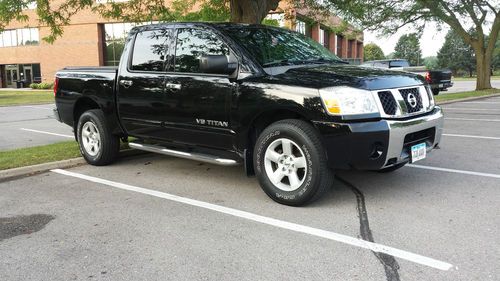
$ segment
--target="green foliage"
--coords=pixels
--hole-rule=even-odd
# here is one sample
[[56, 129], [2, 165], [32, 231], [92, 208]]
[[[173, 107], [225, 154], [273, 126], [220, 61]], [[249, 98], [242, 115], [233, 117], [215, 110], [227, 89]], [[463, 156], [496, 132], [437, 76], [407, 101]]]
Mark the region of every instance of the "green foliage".
[[364, 46], [364, 61], [379, 60], [385, 59], [385, 56], [381, 48], [377, 45], [373, 43], [369, 43]]
[[416, 33], [412, 33], [410, 34], [406, 34], [400, 37], [396, 45], [395, 50], [395, 58], [405, 59], [409, 62], [411, 66], [419, 66], [422, 62], [422, 55], [420, 47], [419, 39]]
[[270, 19], [264, 18], [262, 22], [263, 25], [267, 25], [277, 27], [281, 26], [279, 24], [279, 21], [275, 19]]
[[458, 34], [451, 29], [447, 34], [445, 38], [445, 42], [442, 47], [439, 51], [437, 56], [438, 60], [439, 67], [451, 69], [455, 77], [459, 71], [466, 71], [471, 77], [476, 66], [475, 60], [475, 56], [474, 51], [470, 45], [466, 44], [462, 38]]
[[49, 83], [44, 82], [40, 83], [32, 83], [28, 86], [32, 89], [52, 89], [53, 87], [53, 83]]
[[[474, 50], [478, 75], [476, 89], [483, 89], [491, 88], [490, 77], [490, 64], [495, 60], [487, 60], [488, 56], [493, 58], [493, 52], [500, 33], [500, 1], [496, 0], [467, 1], [452, 0], [325, 0], [321, 6], [326, 10], [334, 11], [341, 16], [357, 25], [370, 30], [385, 34], [392, 34], [404, 27], [410, 27], [418, 33], [428, 28], [427, 23], [436, 23], [438, 31], [444, 27], [449, 27], [453, 30]], [[301, 0], [311, 2], [315, 0]]]
[[426, 67], [428, 69], [435, 69], [439, 68], [438, 60], [436, 56], [431, 56], [423, 58], [423, 63]]

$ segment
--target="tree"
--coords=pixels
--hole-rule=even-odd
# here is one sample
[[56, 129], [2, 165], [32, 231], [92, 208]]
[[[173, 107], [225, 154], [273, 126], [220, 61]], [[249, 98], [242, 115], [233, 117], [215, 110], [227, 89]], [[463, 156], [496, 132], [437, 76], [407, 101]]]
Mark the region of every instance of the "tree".
[[445, 42], [439, 51], [437, 57], [439, 66], [444, 68], [448, 68], [452, 70], [453, 74], [456, 75], [459, 70], [464, 70], [468, 72], [471, 77], [475, 68], [475, 56], [474, 51], [471, 46], [466, 43], [457, 33], [450, 29], [445, 38]]
[[377, 45], [373, 43], [369, 43], [364, 46], [364, 52], [363, 50], [364, 56], [364, 61], [379, 60], [385, 59], [385, 56], [382, 49]]
[[[499, 36], [500, 28], [500, 1], [496, 0], [325, 0], [324, 9], [335, 10], [337, 13], [363, 27], [372, 30], [380, 30], [384, 33], [390, 34], [406, 26], [411, 26], [418, 31], [423, 31], [428, 22], [434, 22], [441, 26], [449, 26], [474, 50], [476, 61], [477, 77], [476, 90], [491, 88], [491, 64], [496, 42]], [[475, 32], [470, 32], [470, 27]], [[306, 0], [313, 3], [313, 0]]]
[[401, 36], [398, 41], [395, 47], [395, 54], [396, 58], [405, 59], [409, 62], [411, 66], [416, 66], [421, 64], [422, 60], [422, 54], [420, 46], [419, 39], [416, 33], [412, 33], [410, 34], [406, 34]]
[[423, 63], [427, 69], [435, 69], [439, 68], [438, 60], [436, 56], [430, 56], [422, 59], [423, 61]]
[[40, 25], [49, 26], [51, 33], [42, 39], [51, 43], [63, 34], [64, 26], [69, 24], [73, 16], [78, 12], [86, 9], [92, 11], [96, 14], [108, 19], [115, 19], [120, 21], [133, 22], [162, 21], [227, 21], [247, 23], [261, 23], [269, 11], [277, 8], [280, 0], [173, 0], [167, 7], [165, 0], [141, 0], [115, 1], [109, 0], [105, 3], [93, 0], [64, 0], [60, 2], [44, 0], [1, 0], [0, 5], [0, 31], [4, 29], [6, 25], [13, 21], [25, 22], [29, 20], [28, 16], [24, 12], [33, 2], [37, 3], [36, 12]]

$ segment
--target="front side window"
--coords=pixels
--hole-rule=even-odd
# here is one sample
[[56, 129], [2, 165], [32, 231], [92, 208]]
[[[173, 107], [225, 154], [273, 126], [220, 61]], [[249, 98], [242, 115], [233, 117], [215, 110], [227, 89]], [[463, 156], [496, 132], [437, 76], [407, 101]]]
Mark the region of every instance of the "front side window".
[[340, 59], [318, 43], [312, 39], [301, 34], [283, 29], [248, 27], [245, 28], [239, 27], [237, 28], [227, 28], [228, 35], [230, 36], [241, 45], [264, 67], [287, 64], [299, 64], [311, 61], [325, 60], [332, 61], [340, 61]]
[[164, 71], [164, 65], [168, 50], [167, 41], [169, 33], [168, 29], [163, 30], [158, 30], [142, 31], [137, 34], [134, 44], [131, 68], [132, 70], [143, 71]]
[[229, 49], [225, 43], [215, 34], [209, 30], [197, 29], [180, 29], [177, 35], [175, 61], [175, 72], [200, 73], [199, 65], [200, 57], [204, 55], [229, 55]]

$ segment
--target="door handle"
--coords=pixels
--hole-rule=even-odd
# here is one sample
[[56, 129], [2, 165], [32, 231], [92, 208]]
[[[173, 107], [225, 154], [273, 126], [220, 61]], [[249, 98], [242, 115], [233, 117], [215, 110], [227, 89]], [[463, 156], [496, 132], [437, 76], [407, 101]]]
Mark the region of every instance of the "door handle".
[[133, 81], [129, 80], [120, 80], [120, 82], [119, 83], [126, 88], [129, 88], [131, 85], [132, 87]]
[[167, 83], [166, 86], [166, 88], [174, 90], [180, 90], [182, 87], [182, 85], [180, 84], [171, 83]]

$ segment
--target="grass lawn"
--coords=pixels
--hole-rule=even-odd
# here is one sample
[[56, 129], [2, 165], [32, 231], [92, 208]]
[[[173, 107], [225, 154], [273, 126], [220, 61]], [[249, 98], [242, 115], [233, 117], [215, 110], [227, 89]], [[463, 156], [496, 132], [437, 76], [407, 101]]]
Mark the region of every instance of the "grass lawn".
[[14, 105], [31, 104], [37, 104], [54, 103], [54, 95], [51, 90], [43, 91], [38, 90], [36, 91], [32, 91], [28, 90], [24, 91], [5, 91], [1, 90], [0, 93], [0, 106]]
[[463, 92], [448, 94], [441, 94], [437, 96], [434, 97], [437, 103], [444, 101], [447, 101], [460, 99], [472, 97], [477, 97], [486, 96], [494, 94], [500, 93], [500, 89], [487, 89], [489, 90], [471, 91], [467, 92]]
[[[452, 77], [452, 81], [476, 81], [476, 77]], [[500, 76], [491, 76], [491, 80], [500, 80]]]
[[19, 149], [4, 151], [0, 151], [0, 170], [32, 165], [62, 160], [79, 157], [80, 154], [77, 142], [73, 141], [62, 142], [53, 144]]

